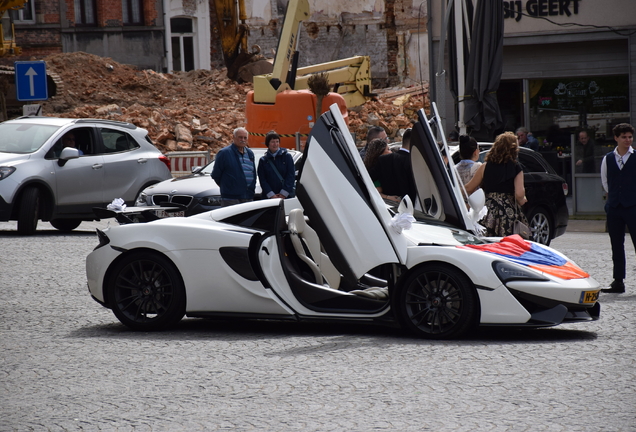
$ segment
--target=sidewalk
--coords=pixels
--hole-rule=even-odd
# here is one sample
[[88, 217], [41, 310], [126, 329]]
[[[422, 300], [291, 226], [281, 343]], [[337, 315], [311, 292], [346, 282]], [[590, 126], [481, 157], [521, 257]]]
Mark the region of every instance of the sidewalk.
[[571, 219], [570, 217], [567, 228], [567, 232], [595, 232], [606, 233], [606, 220], [591, 220]]
[[573, 219], [572, 197], [568, 196], [566, 199], [566, 203], [568, 207], [570, 219], [569, 218], [567, 229], [568, 232], [597, 232], [606, 233], [606, 222], [605, 218], [600, 220], [584, 219]]

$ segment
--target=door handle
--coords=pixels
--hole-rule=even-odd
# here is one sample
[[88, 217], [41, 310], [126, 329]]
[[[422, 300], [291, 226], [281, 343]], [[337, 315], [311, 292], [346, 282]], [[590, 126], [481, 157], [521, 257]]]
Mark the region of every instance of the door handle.
[[137, 161], [138, 163], [143, 164], [147, 162], [147, 159], [145, 158], [139, 158]]
[[97, 170], [97, 169], [101, 169], [103, 166], [103, 164], [93, 164], [92, 167], [92, 169]]

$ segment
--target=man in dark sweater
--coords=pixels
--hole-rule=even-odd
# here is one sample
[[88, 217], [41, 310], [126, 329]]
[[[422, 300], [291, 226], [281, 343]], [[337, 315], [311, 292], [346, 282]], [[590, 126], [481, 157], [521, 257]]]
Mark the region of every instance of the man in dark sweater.
[[412, 172], [410, 152], [411, 129], [407, 129], [402, 138], [402, 144], [399, 150], [386, 155], [381, 156], [378, 160], [378, 178], [373, 180], [378, 180], [382, 190], [382, 194], [388, 196], [396, 196], [402, 198], [407, 194], [415, 205], [417, 195]]
[[605, 205], [605, 209], [607, 216], [607, 225], [612, 248], [613, 274], [614, 279], [609, 289], [603, 289], [602, 292], [609, 293], [625, 293], [624, 281], [626, 274], [626, 262], [624, 245], [625, 235], [625, 226], [628, 227], [633, 243], [636, 249], [636, 157], [632, 157], [634, 151], [632, 147], [633, 142], [634, 128], [630, 124], [622, 123], [615, 126], [613, 130], [614, 138], [617, 143], [615, 150], [607, 154], [601, 162], [601, 178], [604, 188], [607, 193], [607, 201]]

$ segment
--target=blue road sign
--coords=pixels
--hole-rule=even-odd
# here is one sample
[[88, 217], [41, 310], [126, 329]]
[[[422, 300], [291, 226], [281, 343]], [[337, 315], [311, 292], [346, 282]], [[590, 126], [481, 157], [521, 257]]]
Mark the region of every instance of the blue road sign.
[[47, 100], [48, 96], [46, 69], [46, 63], [43, 61], [14, 61], [16, 89], [17, 101], [24, 101]]

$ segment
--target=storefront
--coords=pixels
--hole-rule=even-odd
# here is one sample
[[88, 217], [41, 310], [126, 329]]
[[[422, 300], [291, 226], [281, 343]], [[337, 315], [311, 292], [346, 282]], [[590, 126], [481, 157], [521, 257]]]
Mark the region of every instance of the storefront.
[[[608, 0], [601, 2], [590, 0], [504, 0], [504, 57], [502, 80], [497, 95], [504, 124], [503, 130], [513, 131], [524, 125], [540, 141], [542, 154], [569, 183], [575, 214], [603, 214], [604, 195], [600, 181], [600, 162], [603, 156], [614, 148], [613, 126], [622, 122], [636, 123], [636, 4], [631, 0]], [[457, 104], [450, 93], [446, 91], [445, 108], [447, 131], [458, 125]], [[441, 12], [447, 0], [432, 0], [432, 17]], [[435, 51], [439, 52], [439, 45], [433, 37]], [[433, 100], [442, 96], [433, 94]], [[583, 142], [579, 142], [581, 130]]]

